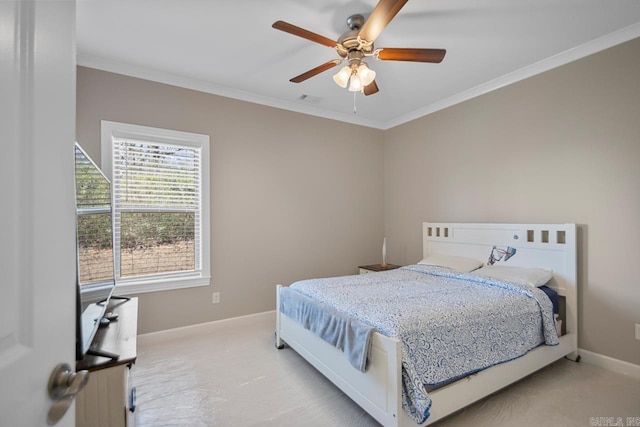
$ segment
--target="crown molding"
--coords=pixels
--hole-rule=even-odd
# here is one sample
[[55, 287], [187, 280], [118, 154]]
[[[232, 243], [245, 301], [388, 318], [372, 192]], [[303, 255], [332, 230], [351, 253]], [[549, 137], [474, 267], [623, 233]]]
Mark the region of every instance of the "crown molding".
[[77, 53], [77, 65], [185, 88], [243, 101], [353, 124], [383, 130], [387, 130], [482, 95], [569, 63], [633, 39], [640, 37], [640, 22], [638, 22], [538, 62], [419, 109], [388, 121], [371, 120], [356, 116], [328, 111], [308, 105], [263, 96], [191, 78], [82, 53]]
[[535, 63], [531, 65], [507, 74], [495, 79], [412, 112], [387, 122], [381, 127], [385, 130], [389, 129], [471, 99], [561, 66], [631, 40], [640, 37], [640, 22], [603, 36]]
[[79, 52], [77, 52], [77, 65], [137, 78], [198, 91], [229, 98], [310, 115], [354, 124], [372, 128], [381, 129], [381, 122], [325, 110], [311, 106], [294, 102], [279, 100], [219, 85], [209, 82], [165, 72], [147, 67], [143, 67]]

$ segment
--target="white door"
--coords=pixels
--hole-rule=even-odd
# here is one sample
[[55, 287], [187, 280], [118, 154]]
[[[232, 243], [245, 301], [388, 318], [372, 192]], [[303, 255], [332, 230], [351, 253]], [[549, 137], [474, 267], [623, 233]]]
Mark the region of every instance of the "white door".
[[[75, 366], [75, 233], [73, 164], [73, 146], [75, 135], [75, 1], [39, 1], [1, 0], [0, 5], [0, 225], [0, 400], [0, 427], [45, 426], [51, 402], [47, 390], [49, 376], [56, 364], [63, 362]], [[71, 427], [75, 421], [73, 406], [57, 425]]]

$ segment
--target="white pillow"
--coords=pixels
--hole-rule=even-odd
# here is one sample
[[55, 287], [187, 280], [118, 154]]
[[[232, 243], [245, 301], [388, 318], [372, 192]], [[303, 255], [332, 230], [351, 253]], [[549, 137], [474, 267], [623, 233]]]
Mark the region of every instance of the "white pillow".
[[539, 287], [545, 285], [553, 276], [553, 271], [537, 268], [530, 268], [503, 266], [494, 266], [486, 266], [471, 273], [474, 275], [493, 278], [499, 280], [507, 282], [513, 282], [534, 287]]
[[422, 264], [445, 267], [460, 272], [470, 272], [477, 269], [483, 265], [483, 262], [470, 258], [456, 256], [436, 254], [430, 254], [419, 262], [418, 264]]

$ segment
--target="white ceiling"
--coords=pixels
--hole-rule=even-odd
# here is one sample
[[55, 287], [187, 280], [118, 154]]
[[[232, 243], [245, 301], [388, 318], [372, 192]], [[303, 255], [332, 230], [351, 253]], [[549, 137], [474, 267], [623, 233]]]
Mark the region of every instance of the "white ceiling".
[[[448, 53], [441, 64], [369, 60], [370, 67], [376, 71], [380, 92], [370, 96], [357, 95], [354, 115], [354, 95], [333, 83], [332, 76], [340, 66], [298, 84], [288, 82], [291, 78], [339, 56], [335, 50], [271, 28], [273, 21], [283, 20], [334, 40], [348, 30], [345, 19], [355, 12], [368, 16], [378, 0], [78, 0], [77, 5], [77, 46], [78, 64], [258, 103], [382, 129], [386, 129], [617, 44], [640, 36], [640, 0], [410, 0], [376, 40], [376, 47], [444, 48]], [[301, 94], [319, 98], [315, 103], [299, 100]]]

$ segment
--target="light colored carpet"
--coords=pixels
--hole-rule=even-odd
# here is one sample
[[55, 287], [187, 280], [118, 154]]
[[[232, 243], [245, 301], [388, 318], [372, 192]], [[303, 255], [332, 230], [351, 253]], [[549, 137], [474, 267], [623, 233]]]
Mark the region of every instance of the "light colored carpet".
[[[179, 335], [174, 332], [169, 336], [158, 335], [143, 337], [139, 340], [137, 362], [132, 372], [132, 381], [137, 389], [137, 418], [139, 427], [176, 426], [375, 426], [380, 425], [291, 349], [276, 350], [274, 346], [275, 313], [268, 313], [181, 331]], [[623, 426], [627, 426], [627, 417], [640, 417], [640, 381], [587, 364], [561, 360], [554, 364], [495, 394], [437, 423], [441, 427], [464, 426], [592, 426], [603, 420], [595, 417], [622, 417]]]

